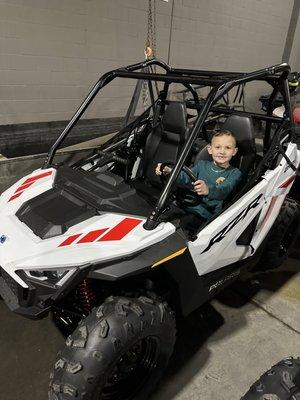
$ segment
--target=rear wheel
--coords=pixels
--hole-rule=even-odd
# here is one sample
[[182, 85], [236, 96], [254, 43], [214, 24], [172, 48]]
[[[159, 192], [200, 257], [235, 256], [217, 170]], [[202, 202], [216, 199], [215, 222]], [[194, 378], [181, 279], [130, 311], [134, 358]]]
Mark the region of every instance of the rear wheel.
[[299, 232], [300, 208], [299, 203], [293, 199], [287, 198], [284, 202], [277, 218], [272, 228], [265, 247], [261, 260], [257, 269], [262, 270], [273, 269], [279, 267], [285, 260], [288, 256], [289, 252], [293, 245]]
[[121, 297], [110, 297], [98, 309], [94, 309], [67, 340], [65, 349], [59, 355], [51, 378], [49, 400], [69, 400], [73, 399], [92, 400], [146, 400], [157, 384], [165, 368], [172, 353], [175, 340], [175, 322], [173, 314], [166, 304], [143, 297], [136, 299]]

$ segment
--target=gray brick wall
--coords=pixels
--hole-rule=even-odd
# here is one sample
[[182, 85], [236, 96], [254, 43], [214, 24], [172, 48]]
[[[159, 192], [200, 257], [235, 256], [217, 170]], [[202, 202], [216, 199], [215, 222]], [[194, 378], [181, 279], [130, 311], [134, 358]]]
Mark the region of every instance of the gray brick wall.
[[[63, 120], [70, 118], [96, 79], [107, 70], [139, 61], [143, 58], [143, 49], [145, 41], [147, 0], [0, 0], [0, 124], [9, 124], [40, 121]], [[247, 71], [280, 62], [287, 32], [293, 1], [271, 0], [175, 0], [170, 64], [179, 67], [185, 67]], [[116, 82], [104, 91], [104, 97], [98, 101], [85, 117], [110, 117], [124, 114], [129, 97], [133, 89], [133, 82]], [[166, 60], [168, 52], [171, 3], [157, 0], [157, 56]], [[296, 38], [299, 48], [299, 34]]]
[[[209, 1], [201, 0], [184, 0], [175, 2], [175, 14], [171, 62], [185, 66], [199, 66], [205, 68], [242, 70], [247, 71], [280, 62], [288, 28], [293, 1], [269, 0], [258, 1], [252, 0], [232, 0], [228, 1], [218, 0]], [[180, 52], [184, 60], [179, 60]]]

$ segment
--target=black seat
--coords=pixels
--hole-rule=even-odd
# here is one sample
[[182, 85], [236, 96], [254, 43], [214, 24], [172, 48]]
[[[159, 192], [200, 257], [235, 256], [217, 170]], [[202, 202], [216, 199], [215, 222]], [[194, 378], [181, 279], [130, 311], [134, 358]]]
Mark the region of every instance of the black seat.
[[177, 101], [170, 101], [166, 109], [161, 122], [148, 136], [146, 142], [142, 161], [139, 173], [140, 178], [133, 182], [133, 186], [139, 191], [153, 195], [157, 190], [151, 190], [151, 188], [161, 188], [161, 178], [155, 174], [155, 169], [158, 163], [166, 162], [167, 161], [175, 163], [186, 140], [187, 134], [187, 114], [185, 104]]
[[[227, 130], [232, 132], [236, 138], [238, 150], [237, 154], [233, 157], [230, 163], [231, 165], [240, 169], [244, 176], [247, 176], [253, 167], [256, 155], [256, 150], [254, 136], [254, 131], [252, 118], [238, 114], [234, 114], [229, 116], [222, 126], [222, 130]], [[195, 164], [201, 160], [212, 160], [211, 156], [208, 152], [206, 146], [196, 155], [194, 163]]]

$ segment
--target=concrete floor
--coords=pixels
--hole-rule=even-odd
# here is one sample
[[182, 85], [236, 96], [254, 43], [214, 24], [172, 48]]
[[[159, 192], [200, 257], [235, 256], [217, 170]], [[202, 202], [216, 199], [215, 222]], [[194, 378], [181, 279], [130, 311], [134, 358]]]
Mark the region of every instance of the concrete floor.
[[[258, 377], [273, 364], [289, 355], [300, 356], [300, 260], [290, 259], [279, 270], [254, 277], [261, 283], [252, 285], [248, 282], [231, 287], [202, 312], [198, 311], [189, 316], [179, 327], [178, 339], [174, 355], [163, 380], [150, 400], [238, 400]], [[63, 346], [64, 340], [52, 324], [50, 318], [40, 321], [29, 321], [10, 312], [0, 300], [0, 376], [1, 400], [47, 400], [48, 378], [58, 350]]]

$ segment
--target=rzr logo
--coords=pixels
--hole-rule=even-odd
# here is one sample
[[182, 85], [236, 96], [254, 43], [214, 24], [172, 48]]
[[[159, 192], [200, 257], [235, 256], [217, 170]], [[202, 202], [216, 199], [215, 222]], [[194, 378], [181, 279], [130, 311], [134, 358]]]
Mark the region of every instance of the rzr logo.
[[[96, 230], [83, 234], [77, 234], [70, 236], [59, 245], [59, 247], [70, 246], [68, 245], [75, 244], [89, 243], [96, 242], [105, 241], [120, 240], [126, 236], [130, 232], [138, 225], [143, 221], [139, 219], [129, 218], [125, 218], [114, 227], [108, 231], [109, 228], [104, 228]], [[104, 234], [107, 230], [108, 232]]]
[[250, 210], [255, 208], [259, 205], [260, 199], [263, 195], [261, 194], [256, 198], [233, 220], [225, 227], [215, 236], [211, 239], [209, 244], [201, 254], [202, 254], [210, 249], [214, 244], [219, 242], [225, 237], [227, 233], [231, 231], [234, 227], [237, 224], [246, 217]]

